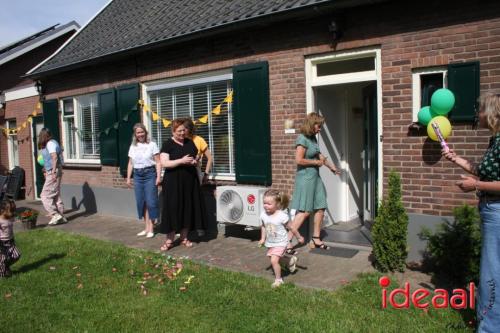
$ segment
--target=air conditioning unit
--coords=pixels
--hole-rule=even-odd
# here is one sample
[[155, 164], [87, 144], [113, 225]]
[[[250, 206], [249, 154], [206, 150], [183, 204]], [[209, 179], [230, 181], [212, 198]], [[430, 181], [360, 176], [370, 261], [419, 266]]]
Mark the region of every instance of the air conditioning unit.
[[261, 227], [260, 215], [263, 210], [263, 196], [267, 188], [262, 187], [242, 186], [221, 186], [217, 188], [216, 194], [217, 208], [217, 221], [221, 223], [228, 223], [248, 226], [253, 227]]

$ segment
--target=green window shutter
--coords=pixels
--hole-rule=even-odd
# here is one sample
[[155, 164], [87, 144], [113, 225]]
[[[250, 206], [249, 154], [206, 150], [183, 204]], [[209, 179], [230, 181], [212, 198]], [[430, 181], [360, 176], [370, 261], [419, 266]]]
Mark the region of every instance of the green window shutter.
[[455, 99], [455, 105], [449, 114], [449, 119], [456, 121], [473, 121], [476, 113], [478, 99], [480, 91], [480, 63], [476, 60], [475, 62], [459, 63], [448, 65], [448, 88], [454, 93]]
[[119, 122], [118, 139], [118, 146], [120, 171], [123, 176], [126, 176], [128, 161], [128, 152], [131, 142], [134, 124], [140, 122], [140, 118], [138, 109], [139, 91], [139, 84], [129, 84], [117, 88], [117, 114]]
[[233, 67], [233, 78], [234, 96], [233, 103], [235, 146], [236, 182], [241, 183], [248, 183], [266, 185], [272, 185], [271, 158], [270, 121], [270, 112], [268, 66], [267, 62], [240, 65]]
[[49, 129], [53, 137], [56, 141], [60, 143], [59, 116], [59, 111], [58, 102], [55, 98], [51, 100], [47, 100], [43, 102], [43, 119], [44, 127]]
[[100, 157], [102, 165], [113, 166], [118, 166], [118, 131], [112, 126], [117, 122], [115, 89], [107, 89], [99, 92], [98, 91], [99, 114], [99, 127], [101, 131], [100, 136]]

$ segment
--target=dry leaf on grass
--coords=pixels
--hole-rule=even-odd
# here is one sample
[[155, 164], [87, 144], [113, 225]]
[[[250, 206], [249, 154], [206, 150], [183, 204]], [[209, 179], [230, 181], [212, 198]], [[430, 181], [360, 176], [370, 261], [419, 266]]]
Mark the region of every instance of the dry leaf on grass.
[[12, 297], [12, 294], [10, 293], [8, 293], [3, 296], [7, 299], [8, 299]]
[[83, 284], [81, 283], [77, 285], [77, 289], [82, 289], [83, 288]]
[[117, 269], [113, 267], [112, 270], [112, 272], [117, 272]]
[[182, 286], [178, 289], [183, 292], [187, 290], [187, 287], [183, 286]]
[[54, 270], [57, 268], [55, 266], [51, 266], [50, 265], [49, 270]]

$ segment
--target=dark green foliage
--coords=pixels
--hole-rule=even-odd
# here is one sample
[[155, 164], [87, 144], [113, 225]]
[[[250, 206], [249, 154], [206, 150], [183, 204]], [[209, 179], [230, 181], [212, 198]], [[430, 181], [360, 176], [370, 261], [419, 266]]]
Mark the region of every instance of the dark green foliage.
[[401, 199], [401, 183], [400, 176], [392, 170], [389, 175], [388, 184], [388, 197], [383, 200], [374, 223], [372, 230], [374, 263], [376, 268], [381, 272], [394, 271], [403, 271], [405, 267], [405, 262], [408, 253], [407, 246], [407, 240], [408, 218]]
[[426, 252], [424, 258], [424, 264], [438, 277], [443, 278], [454, 286], [464, 286], [472, 281], [478, 283], [479, 273], [480, 252], [481, 244], [481, 237], [479, 221], [479, 215], [476, 208], [466, 205], [453, 209], [454, 218], [454, 222], [446, 221], [440, 225], [434, 235], [428, 228], [422, 228], [420, 235], [421, 238], [428, 241]]

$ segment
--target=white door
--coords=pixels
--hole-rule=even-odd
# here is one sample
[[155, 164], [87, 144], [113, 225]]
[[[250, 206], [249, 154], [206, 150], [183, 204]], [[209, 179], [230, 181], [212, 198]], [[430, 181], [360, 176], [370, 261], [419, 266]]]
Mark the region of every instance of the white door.
[[[347, 122], [345, 109], [346, 107], [345, 89], [340, 86], [327, 86], [314, 89], [316, 111], [322, 115], [325, 119], [325, 123], [320, 133], [318, 141], [321, 153], [336, 165], [342, 168], [345, 168], [346, 144], [346, 128]], [[334, 175], [328, 168], [320, 168], [320, 175], [324, 183], [327, 193], [327, 201], [328, 207], [326, 213], [327, 219], [331, 222], [342, 222], [347, 220], [347, 189], [345, 185], [345, 180], [348, 175], [346, 170], [342, 170], [341, 176]]]

